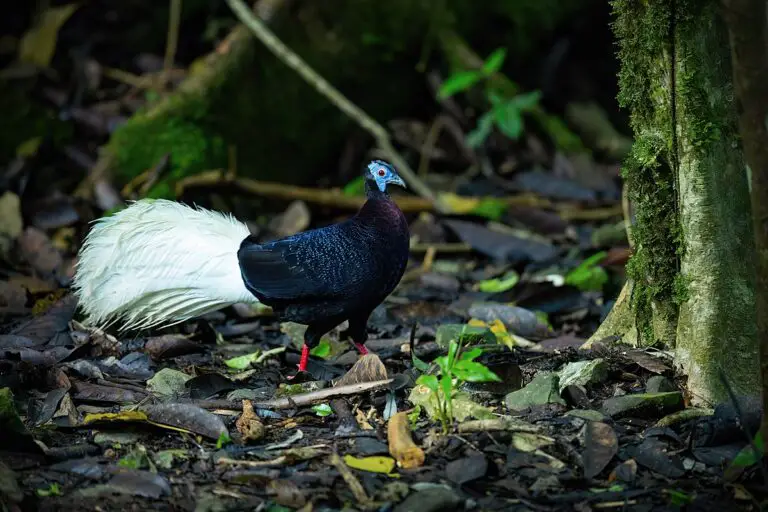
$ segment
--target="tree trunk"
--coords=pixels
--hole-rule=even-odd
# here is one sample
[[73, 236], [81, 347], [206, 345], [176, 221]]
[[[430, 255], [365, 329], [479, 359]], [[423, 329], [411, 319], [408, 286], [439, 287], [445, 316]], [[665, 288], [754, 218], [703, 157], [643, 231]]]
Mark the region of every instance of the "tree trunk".
[[630, 111], [636, 141], [622, 171], [637, 214], [633, 234], [635, 252], [628, 266], [629, 283], [607, 320], [590, 341], [616, 334], [638, 345], [662, 344], [674, 349], [677, 365], [687, 377], [691, 400], [696, 403], [717, 403], [727, 398], [720, 377], [721, 368], [737, 393], [755, 394], [759, 389], [754, 300], [754, 250], [747, 178], [739, 142], [731, 74], [728, 35], [721, 20], [718, 1], [710, 0], [615, 0], [614, 6], [621, 64], [619, 102]]
[[764, 93], [768, 87], [768, 19], [765, 0], [723, 0], [725, 19], [729, 29], [732, 52], [734, 81], [737, 100], [740, 104], [739, 113], [740, 132], [746, 161], [751, 171], [751, 202], [757, 260], [756, 298], [757, 328], [762, 378], [763, 418], [761, 429], [764, 440], [768, 439], [768, 96]]

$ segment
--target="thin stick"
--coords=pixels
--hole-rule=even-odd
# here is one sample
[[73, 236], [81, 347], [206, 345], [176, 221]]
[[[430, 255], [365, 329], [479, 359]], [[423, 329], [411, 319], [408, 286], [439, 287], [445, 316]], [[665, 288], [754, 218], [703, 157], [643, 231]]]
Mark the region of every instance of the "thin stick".
[[[382, 380], [334, 387], [297, 395], [260, 402], [252, 401], [254, 408], [263, 409], [288, 409], [305, 406], [324, 401], [332, 397], [353, 395], [380, 389], [389, 385], [394, 379]], [[188, 401], [204, 409], [219, 409], [242, 410], [242, 402], [225, 400]]]
[[358, 503], [362, 505], [366, 505], [370, 503], [370, 499], [366, 493], [365, 490], [360, 482], [336, 452], [331, 455], [330, 460], [331, 464], [337, 469], [347, 484]]
[[354, 104], [309, 66], [269, 30], [254, 14], [242, 0], [226, 0], [229, 6], [241, 22], [250, 29], [253, 33], [269, 50], [342, 111], [373, 137], [380, 149], [384, 152], [411, 189], [419, 195], [434, 203], [437, 210], [446, 213], [450, 209], [440, 201], [426, 184], [422, 182], [392, 145], [388, 132], [377, 122], [361, 109]]
[[177, 49], [181, 14], [181, 6], [182, 0], [170, 0], [169, 13], [169, 18], [166, 45], [163, 66], [163, 72], [161, 76], [161, 88], [164, 88], [167, 82], [168, 76], [172, 67]]

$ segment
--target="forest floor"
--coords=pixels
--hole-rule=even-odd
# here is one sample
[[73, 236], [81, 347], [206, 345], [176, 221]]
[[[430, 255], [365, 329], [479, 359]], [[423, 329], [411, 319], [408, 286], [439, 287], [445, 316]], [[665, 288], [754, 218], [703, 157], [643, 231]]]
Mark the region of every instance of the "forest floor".
[[[623, 202], [618, 162], [589, 154], [567, 154], [551, 147], [545, 135], [531, 130], [512, 142], [499, 126], [466, 165], [475, 170], [457, 176], [451, 157], [468, 151], [453, 135], [435, 139], [431, 148], [409, 145], [414, 133], [429, 133], [430, 119], [395, 119], [389, 124], [395, 140], [411, 162], [432, 168], [421, 176], [462, 214], [437, 215], [427, 207], [408, 210], [412, 241], [411, 262], [399, 287], [370, 317], [368, 356], [361, 357], [332, 330], [314, 351], [306, 374], [295, 376], [303, 326], [281, 322], [268, 310], [238, 305], [171, 328], [127, 333], [85, 325], [70, 287], [79, 247], [91, 221], [145, 192], [165, 170], [166, 161], [123, 188], [97, 172], [100, 148], [113, 128], [151, 96], [139, 86], [122, 83], [87, 59], [81, 83], [47, 77], [38, 81], [29, 96], [71, 130], [66, 143], [45, 129], [19, 146], [0, 170], [0, 493], [1, 510], [392, 510], [396, 511], [507, 510], [755, 510], [765, 495], [766, 477], [751, 461], [747, 443], [759, 419], [750, 400], [709, 409], [691, 407], [684, 380], [676, 376], [669, 353], [655, 348], [635, 349], [611, 338], [584, 345], [609, 310], [625, 279], [624, 267], [632, 251], [626, 237], [632, 209]], [[200, 182], [193, 200], [218, 210], [258, 201], [263, 213], [246, 220], [264, 241], [343, 219], [351, 210], [320, 198], [319, 188], [282, 187], [280, 197], [233, 196]], [[451, 408], [429, 386], [446, 372], [446, 353], [474, 363], [452, 372]], [[329, 169], [327, 179], [348, 202], [358, 188], [341, 178], [349, 173]], [[444, 120], [464, 111], [463, 98], [435, 103]], [[162, 68], [160, 56], [142, 55], [134, 72], [151, 74]], [[626, 147], [626, 139], [608, 128], [601, 134]], [[499, 381], [481, 381], [491, 371]], [[463, 137], [465, 124], [453, 123]]]

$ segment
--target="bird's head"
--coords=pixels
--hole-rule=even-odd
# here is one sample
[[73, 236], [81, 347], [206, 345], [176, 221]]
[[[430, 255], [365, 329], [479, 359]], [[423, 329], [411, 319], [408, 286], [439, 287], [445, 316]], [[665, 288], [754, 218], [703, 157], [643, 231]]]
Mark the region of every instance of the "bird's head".
[[407, 188], [405, 183], [397, 173], [392, 165], [380, 160], [373, 160], [367, 165], [366, 180], [367, 182], [372, 181], [381, 193], [386, 193], [388, 185], [392, 184]]

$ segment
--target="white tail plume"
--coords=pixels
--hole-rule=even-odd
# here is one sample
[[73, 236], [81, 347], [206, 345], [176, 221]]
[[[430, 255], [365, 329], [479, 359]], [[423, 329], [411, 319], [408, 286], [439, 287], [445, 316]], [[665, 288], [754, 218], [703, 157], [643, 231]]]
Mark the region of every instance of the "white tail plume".
[[102, 327], [118, 321], [123, 322], [122, 329], [168, 326], [239, 302], [254, 303], [259, 302], [246, 288], [241, 277], [237, 254], [241, 242], [250, 234], [247, 226], [230, 215], [188, 206], [174, 201], [144, 199], [111, 216], [97, 220], [88, 235], [78, 257], [73, 286], [76, 295], [89, 323]]

